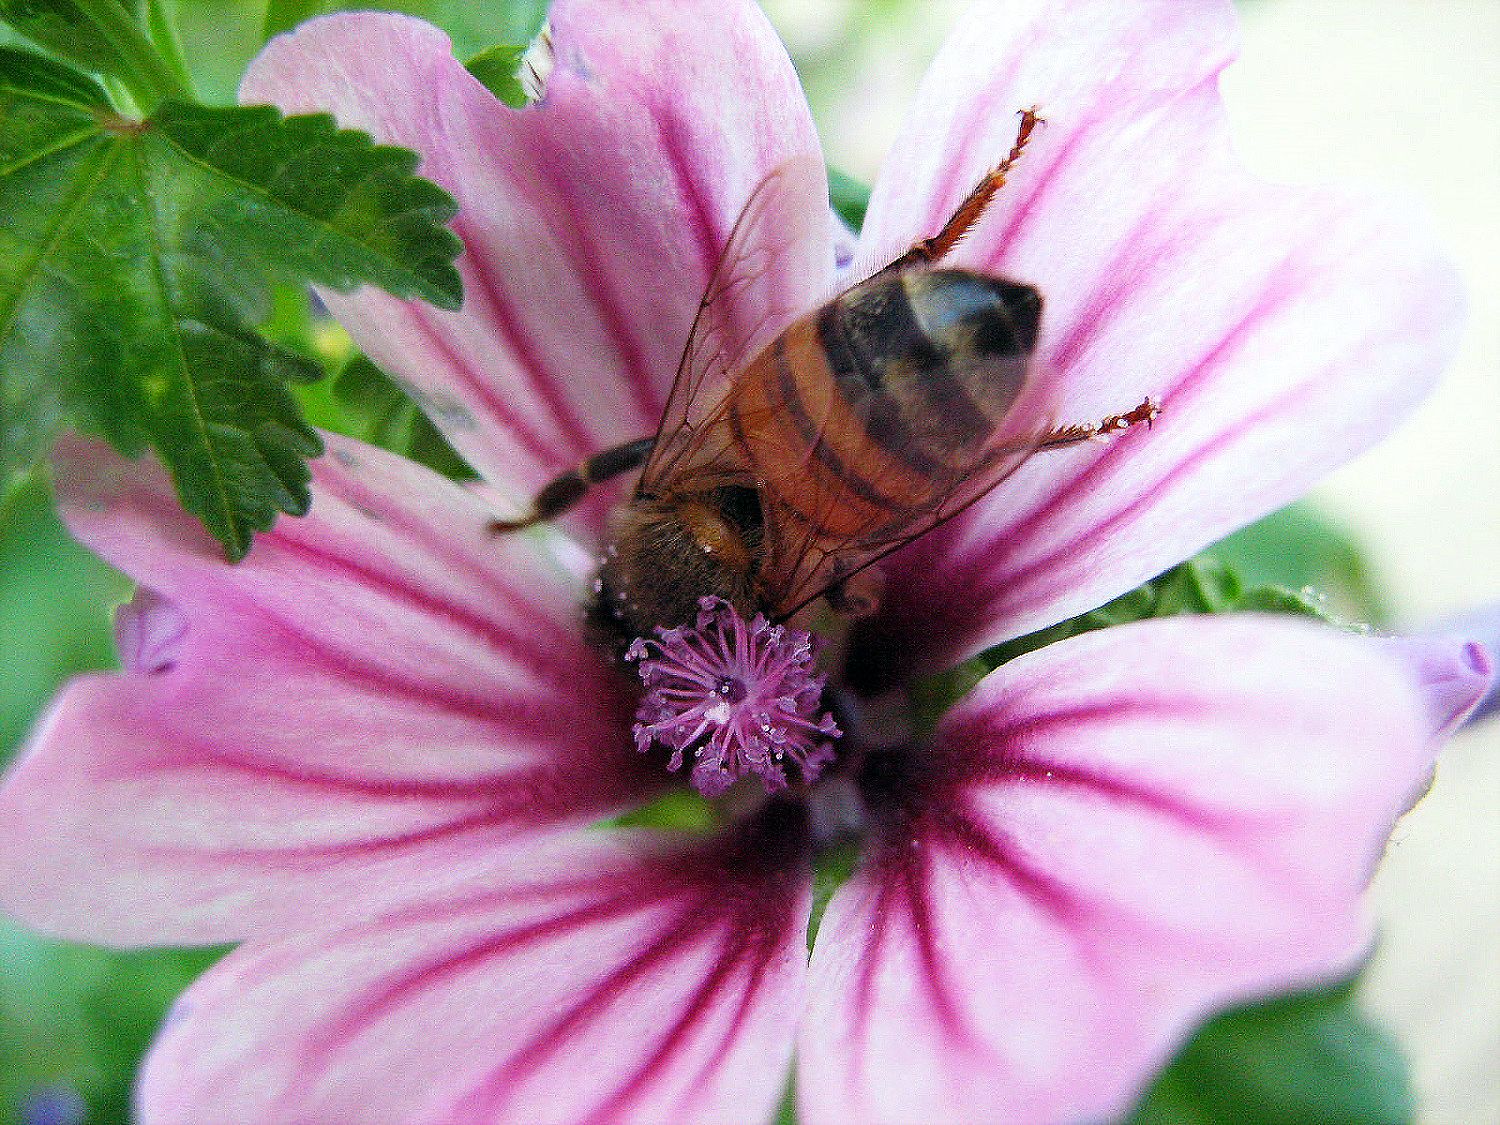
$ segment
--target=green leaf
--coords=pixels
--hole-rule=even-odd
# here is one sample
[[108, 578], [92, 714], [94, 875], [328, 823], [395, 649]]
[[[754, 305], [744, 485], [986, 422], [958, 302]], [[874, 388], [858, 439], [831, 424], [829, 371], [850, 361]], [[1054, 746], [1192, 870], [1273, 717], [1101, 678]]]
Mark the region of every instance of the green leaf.
[[796, 1068], [794, 1059], [794, 1063], [789, 1069], [786, 1085], [775, 1119], [774, 1125], [798, 1125], [799, 1120], [796, 1101]]
[[93, 72], [111, 74], [120, 73], [125, 67], [113, 45], [92, 22], [73, 0], [0, 0], [0, 18], [38, 45]]
[[543, 25], [550, 0], [490, 0], [480, 5], [471, 0], [393, 0], [394, 6], [427, 19], [441, 27], [452, 36], [455, 53], [461, 58], [474, 56], [493, 44], [529, 43]]
[[[10, 99], [19, 95], [27, 95], [44, 103], [49, 99], [62, 106], [109, 110], [110, 103], [104, 91], [94, 80], [38, 54], [0, 46], [0, 97]], [[0, 171], [7, 170], [12, 161], [29, 152], [30, 130], [63, 127], [72, 117], [66, 114], [57, 122], [48, 121], [44, 113], [23, 102], [10, 111], [16, 115], [16, 120], [7, 119], [0, 137]]]
[[143, 0], [144, 22], [149, 40], [156, 49], [166, 67], [174, 77], [184, 100], [195, 100], [192, 77], [189, 70], [177, 24], [176, 7], [172, 0]]
[[833, 208], [855, 232], [861, 230], [870, 199], [871, 189], [859, 181], [830, 166], [828, 170], [830, 201]]
[[1214, 557], [1202, 556], [1169, 570], [1149, 584], [1155, 597], [1147, 617], [1167, 617], [1185, 614], [1203, 614], [1234, 611], [1239, 608], [1238, 602], [1242, 595], [1242, 585], [1237, 574]]
[[268, 0], [262, 31], [263, 39], [268, 40], [274, 36], [292, 29], [301, 23], [320, 14], [325, 10], [333, 6], [321, 0]]
[[510, 45], [498, 45], [484, 51], [469, 60], [465, 65], [469, 72], [497, 98], [507, 105], [516, 108], [524, 106], [528, 100], [518, 76], [519, 66], [527, 48]]
[[837, 890], [853, 876], [859, 861], [859, 847], [851, 840], [820, 850], [815, 861], [813, 897], [807, 934], [807, 949], [811, 953], [826, 910]]
[[718, 806], [691, 789], [669, 791], [651, 802], [602, 823], [601, 826], [628, 828], [648, 828], [660, 830], [696, 833], [708, 832], [722, 823]]
[[83, 1099], [90, 1123], [130, 1121], [130, 1096], [136, 1068], [173, 998], [222, 954], [222, 950], [158, 951], [125, 953], [63, 943], [34, 936], [0, 918], [0, 1064], [0, 1120], [26, 1120], [25, 1106], [52, 1091], [71, 1091]]
[[374, 445], [396, 452], [457, 480], [473, 479], [475, 474], [403, 389], [364, 355], [355, 355], [338, 374], [332, 385], [333, 397], [340, 409], [342, 420], [339, 430]]
[[1294, 590], [1268, 584], [1248, 591], [1234, 604], [1235, 611], [1272, 613], [1308, 617], [1331, 625], [1342, 626], [1341, 622], [1330, 614], [1326, 607], [1326, 599], [1312, 589]]
[[1072, 636], [1150, 618], [1234, 611], [1242, 594], [1236, 576], [1211, 558], [1198, 558], [1180, 565], [1095, 610], [1046, 629], [995, 646], [953, 668], [917, 683], [911, 690], [912, 708], [918, 730], [930, 730], [944, 712], [994, 669], [1014, 658]]
[[1314, 589], [1326, 595], [1330, 611], [1343, 618], [1378, 625], [1389, 621], [1386, 601], [1364, 558], [1364, 551], [1349, 530], [1307, 502], [1299, 502], [1270, 515], [1212, 546], [1207, 552], [1235, 569], [1247, 586], [1275, 586], [1293, 590]]
[[346, 290], [368, 281], [400, 297], [421, 298], [447, 310], [462, 304], [462, 283], [453, 263], [462, 245], [444, 225], [456, 212], [456, 204], [440, 187], [413, 174], [420, 158], [410, 150], [374, 144], [364, 132], [338, 129], [331, 115], [322, 114], [285, 118], [272, 107], [210, 107], [170, 103], [148, 121], [142, 135], [166, 178], [197, 173], [193, 217], [210, 224], [200, 240], [222, 239], [241, 256], [252, 255], [283, 276]]
[[0, 764], [15, 749], [46, 703], [66, 679], [81, 672], [116, 667], [111, 625], [112, 606], [128, 597], [131, 583], [67, 536], [52, 506], [50, 494], [41, 473], [26, 478], [0, 509], [0, 601], [0, 637], [4, 637], [4, 675], [0, 675]]
[[1357, 1009], [1352, 981], [1330, 989], [1274, 999], [1233, 1010], [1208, 1022], [1163, 1072], [1131, 1118], [1131, 1125], [1281, 1125], [1288, 1122], [1317, 1122], [1321, 1125], [1394, 1125], [1412, 1120], [1414, 1110], [1405, 1065], [1395, 1042]]
[[270, 315], [272, 282], [317, 283], [345, 290], [365, 282], [452, 308], [462, 300], [454, 261], [460, 243], [443, 225], [455, 208], [442, 189], [413, 176], [415, 153], [374, 144], [363, 134], [338, 130], [327, 115], [286, 119], [269, 107], [215, 108], [169, 104], [143, 123], [119, 117], [90, 80], [38, 56], [0, 48], [0, 466], [11, 472], [34, 461], [65, 416], [132, 456], [152, 447], [171, 472], [184, 506], [201, 517], [232, 558], [243, 557], [254, 531], [268, 529], [278, 512], [303, 513], [309, 504], [307, 459], [322, 450], [285, 384], [323, 373], [316, 361], [268, 342], [249, 327]]
[[93, 72], [121, 79], [141, 104], [151, 109], [164, 97], [183, 95], [187, 89], [170, 63], [161, 56], [137, 20], [131, 7], [118, 0], [0, 0], [0, 17], [32, 41], [63, 58]]

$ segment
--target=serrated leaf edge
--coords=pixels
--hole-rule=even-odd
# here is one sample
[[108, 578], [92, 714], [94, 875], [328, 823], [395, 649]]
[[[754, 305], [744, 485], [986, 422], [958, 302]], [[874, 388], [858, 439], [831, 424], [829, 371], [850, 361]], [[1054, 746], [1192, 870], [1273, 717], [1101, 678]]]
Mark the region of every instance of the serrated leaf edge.
[[[238, 519], [209, 436], [209, 424], [202, 411], [198, 386], [190, 376], [184, 378], [191, 407], [192, 418], [201, 446], [208, 448], [211, 454], [207, 459], [211, 467], [213, 491], [218, 498], [228, 539], [215, 535], [235, 562], [248, 552], [251, 538]], [[151, 249], [151, 265], [157, 284], [156, 293], [167, 295], [173, 290], [162, 266], [164, 252], [158, 238], [164, 223], [155, 194], [150, 191], [148, 179], [140, 162], [142, 150], [137, 146], [130, 150], [136, 158], [136, 172], [141, 194], [151, 207], [150, 220], [146, 225]], [[188, 372], [189, 365], [177, 314], [164, 299], [159, 304], [160, 312], [170, 326], [171, 342], [181, 371]], [[177, 472], [169, 465], [169, 471], [176, 482]]]
[[[393, 156], [405, 166], [395, 173], [404, 181], [423, 180], [441, 191], [447, 202], [395, 212], [383, 218], [387, 225], [407, 215], [431, 218], [437, 236], [460, 253], [464, 246], [457, 235], [443, 225], [458, 213], [457, 203], [441, 186], [416, 174], [421, 155], [400, 146], [379, 144], [365, 131], [340, 128], [333, 115], [325, 113], [284, 115], [273, 106], [245, 106], [241, 110], [268, 111], [261, 116], [283, 125], [300, 122], [326, 126], [325, 137], [353, 136], [364, 139], [367, 153], [393, 163], [379, 165], [351, 184], [350, 195], [354, 186], [368, 184], [379, 175], [390, 175], [396, 168]], [[280, 209], [292, 213], [325, 231], [331, 241], [355, 244], [397, 272], [412, 277], [416, 283], [403, 292], [389, 290], [399, 297], [417, 296], [447, 311], [459, 308], [462, 301], [461, 279], [457, 293], [448, 291], [397, 260], [351, 238], [331, 222], [290, 205], [270, 193], [266, 188], [231, 174], [182, 147], [166, 130], [154, 127], [155, 115], [145, 123], [149, 130], [181, 158], [211, 177], [218, 177]], [[452, 258], [448, 258], [447, 269], [459, 280]], [[343, 291], [351, 290], [366, 282], [361, 281]]]

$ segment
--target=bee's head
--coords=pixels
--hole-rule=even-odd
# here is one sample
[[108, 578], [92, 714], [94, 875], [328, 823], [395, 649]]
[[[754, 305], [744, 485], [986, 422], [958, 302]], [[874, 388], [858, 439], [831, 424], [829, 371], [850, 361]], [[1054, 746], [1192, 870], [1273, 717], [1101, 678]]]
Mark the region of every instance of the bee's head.
[[638, 501], [626, 510], [617, 532], [601, 556], [588, 610], [588, 621], [601, 640], [622, 653], [634, 639], [652, 637], [656, 629], [684, 625], [696, 617], [702, 596], [718, 596], [748, 618], [758, 610], [755, 588], [762, 528], [760, 503], [754, 489], [722, 486], [703, 493]]

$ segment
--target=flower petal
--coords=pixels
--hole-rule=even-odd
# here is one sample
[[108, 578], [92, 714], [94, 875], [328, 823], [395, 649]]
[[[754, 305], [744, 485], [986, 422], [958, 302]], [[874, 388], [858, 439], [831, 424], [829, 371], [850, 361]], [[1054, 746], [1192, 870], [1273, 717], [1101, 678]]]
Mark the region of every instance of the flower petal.
[[1446, 738], [1468, 720], [1482, 717], [1485, 706], [1490, 704], [1494, 689], [1494, 667], [1492, 655], [1487, 646], [1465, 639], [1456, 630], [1448, 635], [1390, 637], [1383, 639], [1398, 659], [1406, 663], [1428, 705], [1429, 720], [1436, 738]]
[[[363, 13], [322, 18], [272, 42], [246, 73], [241, 100], [274, 102], [289, 111], [331, 110], [341, 123], [422, 153], [420, 172], [448, 189], [462, 207], [454, 226], [467, 247], [460, 264], [467, 294], [462, 312], [443, 313], [373, 291], [327, 296], [329, 307], [375, 361], [408, 382], [455, 445], [492, 483], [523, 495], [602, 448], [654, 433], [701, 297], [739, 212], [763, 177], [792, 158], [820, 152], [804, 96], [784, 50], [756, 4], [746, 0], [703, 5], [680, 0], [644, 0], [625, 8], [608, 0], [558, 0], [549, 19], [555, 61], [541, 103], [516, 111], [496, 100], [453, 58], [446, 35], [425, 23], [396, 15]], [[806, 308], [826, 290], [834, 268], [833, 231], [820, 161], [803, 163], [817, 175], [818, 218], [777, 234], [793, 242], [785, 268], [746, 279], [749, 290], [777, 291], [780, 302]]]
[[769, 1119], [784, 1085], [804, 981], [810, 884], [804, 861], [783, 846], [777, 863], [739, 849], [765, 847], [764, 838], [710, 848], [589, 833], [572, 836], [493, 871], [478, 871], [461, 893], [412, 899], [373, 921], [236, 951], [183, 995], [143, 1068], [139, 1100], [142, 1121], [155, 1125], [208, 1120], [451, 1122], [748, 1121]]
[[389, 454], [330, 436], [330, 455], [316, 462], [312, 515], [279, 521], [240, 565], [229, 566], [198, 524], [180, 510], [163, 475], [80, 440], [63, 445], [57, 471], [66, 518], [82, 541], [149, 587], [119, 622], [127, 674], [84, 678], [64, 691], [0, 796], [7, 832], [0, 844], [0, 899], [7, 909], [39, 928], [110, 943], [219, 941], [314, 923], [373, 885], [434, 879], [470, 842], [595, 818], [638, 799], [652, 785], [629, 741], [633, 699], [622, 678], [583, 642], [577, 620], [578, 588], [520, 536], [498, 540], [486, 533], [487, 510], [455, 484]]
[[951, 262], [1037, 285], [1047, 302], [1035, 376], [1054, 382], [1060, 423], [1087, 423], [1133, 408], [1149, 395], [1163, 410], [1155, 425], [1081, 447], [1038, 455], [971, 512], [892, 561], [885, 628], [891, 648], [929, 668], [1096, 607], [1299, 494], [1320, 476], [1376, 442], [1428, 391], [1457, 346], [1462, 303], [1456, 276], [1411, 204], [1340, 191], [1274, 186], [1249, 176], [1232, 151], [1216, 78], [1236, 50], [1231, 5], [1220, 0], [1025, 0], [974, 6], [936, 61], [872, 198], [864, 245], [888, 254], [937, 229], [973, 183], [1013, 142], [1016, 109], [1037, 103], [1046, 120], [984, 220], [956, 250]]
[[1082, 635], [1021, 657], [992, 674], [945, 719], [912, 785], [892, 787], [885, 844], [835, 896], [823, 920], [809, 980], [810, 1014], [800, 1042], [802, 1107], [809, 1122], [942, 1120], [1012, 1122], [1116, 1119], [1199, 1019], [1227, 1003], [1336, 978], [1360, 961], [1370, 934], [1359, 896], [1394, 822], [1427, 781], [1434, 753], [1423, 705], [1404, 669], [1381, 646], [1298, 621], [1219, 616], [1155, 621]]

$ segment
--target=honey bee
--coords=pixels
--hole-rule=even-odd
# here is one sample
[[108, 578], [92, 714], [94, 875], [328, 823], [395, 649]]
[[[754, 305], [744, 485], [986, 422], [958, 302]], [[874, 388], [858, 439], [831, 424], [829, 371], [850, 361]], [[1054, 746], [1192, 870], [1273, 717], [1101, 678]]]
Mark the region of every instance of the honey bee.
[[[821, 596], [845, 615], [860, 616], [877, 608], [879, 589], [870, 564], [941, 524], [992, 490], [1031, 454], [1154, 420], [1159, 408], [1150, 400], [1099, 423], [1054, 427], [1047, 423], [1044, 397], [1028, 378], [1040, 328], [1043, 297], [1028, 284], [938, 264], [980, 218], [1041, 121], [1034, 110], [1025, 110], [1013, 149], [969, 195], [939, 232], [811, 312], [774, 308], [746, 282], [793, 263], [779, 261], [776, 234], [828, 214], [814, 157], [781, 166], [760, 183], [737, 221], [698, 311], [657, 434], [598, 453], [542, 490], [525, 516], [491, 525], [499, 533], [561, 515], [593, 484], [641, 467], [638, 483], [601, 557], [587, 616], [600, 640], [620, 651], [634, 639], [692, 620], [704, 595], [721, 597], [747, 619], [757, 612], [782, 621]], [[755, 338], [783, 326], [763, 347]]]

